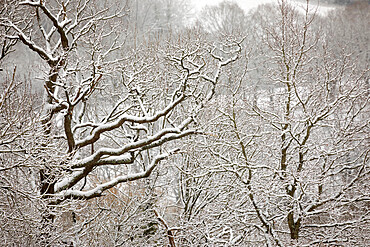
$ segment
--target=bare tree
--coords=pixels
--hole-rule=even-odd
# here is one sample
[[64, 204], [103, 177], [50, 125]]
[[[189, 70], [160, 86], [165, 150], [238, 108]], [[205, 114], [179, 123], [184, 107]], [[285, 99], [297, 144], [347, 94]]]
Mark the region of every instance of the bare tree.
[[[247, 76], [239, 72], [229, 90], [228, 96], [219, 96], [210, 106], [209, 113], [205, 115], [205, 138], [198, 140], [196, 147], [209, 155], [191, 154], [194, 167], [190, 173], [185, 167], [184, 172], [188, 177], [188, 186], [199, 193], [191, 197], [200, 201], [195, 206], [199, 206], [210, 185], [219, 192], [216, 201], [208, 200], [199, 218], [188, 223], [209, 222], [199, 226], [204, 235], [195, 240], [219, 244], [239, 244], [243, 246], [254, 246], [258, 245], [279, 246], [294, 245], [307, 246], [331, 243], [347, 243], [352, 246], [366, 243], [368, 216], [365, 204], [368, 200], [366, 182], [369, 176], [368, 169], [368, 110], [368, 68], [359, 63], [344, 49], [339, 54], [336, 45], [324, 33], [331, 30], [316, 29], [315, 10], [310, 10], [308, 4], [304, 12], [295, 9], [286, 1], [282, 1], [268, 9], [279, 18], [266, 18], [262, 23], [261, 37], [266, 50], [264, 63], [266, 70], [259, 71], [264, 84], [272, 86], [256, 88], [247, 81], [250, 71], [246, 69]], [[211, 179], [201, 185], [195, 181]], [[247, 60], [253, 63], [253, 56]]]
[[241, 35], [247, 29], [246, 16], [245, 12], [243, 11], [237, 3], [230, 1], [224, 1], [219, 4], [215, 6], [206, 6], [200, 14], [199, 21], [201, 25], [206, 31], [211, 32], [217, 33], [219, 35], [229, 36], [232, 35]]
[[[158, 44], [151, 44], [131, 49], [127, 46], [125, 33], [127, 5], [116, 2], [94, 3], [90, 1], [73, 2], [69, 1], [21, 1], [8, 5], [1, 18], [1, 26], [9, 30], [5, 37], [8, 41], [18, 40], [41, 58], [40, 62], [46, 66], [44, 78], [45, 97], [40, 125], [41, 129], [38, 140], [39, 152], [32, 152], [33, 158], [37, 159], [36, 170], [40, 173], [35, 182], [39, 188], [38, 195], [46, 205], [41, 214], [44, 224], [38, 240], [40, 244], [52, 243], [55, 222], [60, 225], [62, 220], [60, 209], [74, 199], [87, 200], [99, 197], [117, 185], [149, 177], [160, 161], [177, 151], [177, 147], [166, 147], [166, 143], [197, 133], [196, 127], [192, 124], [198, 112], [206, 101], [212, 98], [221, 69], [237, 59], [240, 49], [240, 45], [236, 42], [220, 46], [215, 46], [199, 40], [185, 45], [176, 43], [162, 47]], [[104, 178], [100, 178], [99, 174], [105, 174]]]

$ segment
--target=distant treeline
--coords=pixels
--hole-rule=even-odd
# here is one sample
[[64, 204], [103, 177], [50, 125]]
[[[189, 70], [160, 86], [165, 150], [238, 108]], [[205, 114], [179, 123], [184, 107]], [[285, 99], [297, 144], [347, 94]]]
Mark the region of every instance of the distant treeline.
[[343, 5], [347, 5], [357, 2], [366, 2], [370, 4], [370, 0], [321, 0], [322, 3], [337, 4]]

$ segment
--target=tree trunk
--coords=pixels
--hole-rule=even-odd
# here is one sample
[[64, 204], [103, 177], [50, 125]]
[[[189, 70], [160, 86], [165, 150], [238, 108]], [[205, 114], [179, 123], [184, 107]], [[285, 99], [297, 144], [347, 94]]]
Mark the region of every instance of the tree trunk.
[[291, 239], [293, 239], [297, 240], [299, 237], [299, 233], [301, 222], [301, 218], [299, 218], [295, 223], [294, 218], [294, 213], [292, 212], [291, 211], [288, 215], [288, 227], [289, 225]]

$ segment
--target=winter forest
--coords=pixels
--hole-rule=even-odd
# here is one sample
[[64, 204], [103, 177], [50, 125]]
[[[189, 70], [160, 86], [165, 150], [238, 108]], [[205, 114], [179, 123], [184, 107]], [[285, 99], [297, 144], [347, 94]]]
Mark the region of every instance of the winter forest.
[[[311, 1], [275, 0], [247, 11], [231, 0], [202, 8], [197, 14], [188, 0], [0, 0], [0, 246], [258, 246], [370, 246], [370, 187], [369, 72], [370, 2], [366, 0], [354, 1]], [[322, 11], [321, 6], [330, 6], [330, 11]]]

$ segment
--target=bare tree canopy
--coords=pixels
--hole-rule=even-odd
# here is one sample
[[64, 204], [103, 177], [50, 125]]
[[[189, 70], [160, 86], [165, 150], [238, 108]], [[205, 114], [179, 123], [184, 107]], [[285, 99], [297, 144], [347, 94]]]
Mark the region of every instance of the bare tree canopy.
[[369, 242], [369, 75], [368, 23], [369, 5], [366, 1], [359, 1], [334, 10], [326, 16], [317, 14], [317, 9], [306, 0], [304, 9], [287, 0], [280, 0], [273, 4], [262, 5], [247, 14], [235, 2], [225, 1], [216, 6], [206, 6], [193, 27], [189, 27], [186, 19], [191, 11], [188, 2], [179, 0], [134, 1], [6, 0], [0, 3], [0, 188], [0, 236], [6, 246], [325, 246], [333, 245], [364, 246]]

